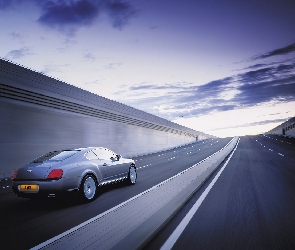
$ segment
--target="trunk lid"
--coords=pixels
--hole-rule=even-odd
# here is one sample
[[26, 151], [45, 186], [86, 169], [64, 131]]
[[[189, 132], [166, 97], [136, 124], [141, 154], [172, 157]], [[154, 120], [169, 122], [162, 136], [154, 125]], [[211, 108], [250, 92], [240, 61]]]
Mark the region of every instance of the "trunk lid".
[[31, 163], [27, 164], [19, 169], [17, 172], [17, 179], [26, 179], [30, 180], [37, 179], [46, 179], [48, 175], [52, 168], [58, 164], [58, 162], [45, 162], [41, 163]]

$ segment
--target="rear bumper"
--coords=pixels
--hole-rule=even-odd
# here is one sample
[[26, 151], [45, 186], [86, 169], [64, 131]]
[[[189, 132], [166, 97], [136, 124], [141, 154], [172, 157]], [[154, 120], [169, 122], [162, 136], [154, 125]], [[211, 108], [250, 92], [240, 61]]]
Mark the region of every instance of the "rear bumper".
[[[53, 197], [68, 193], [79, 189], [75, 186], [70, 187], [64, 183], [68, 181], [63, 178], [57, 180], [32, 181], [26, 180], [13, 180], [12, 183], [12, 189], [15, 194], [20, 197], [28, 198], [39, 197]], [[39, 190], [35, 192], [29, 191], [20, 191], [19, 189], [19, 185], [29, 185], [36, 184], [39, 186]]]

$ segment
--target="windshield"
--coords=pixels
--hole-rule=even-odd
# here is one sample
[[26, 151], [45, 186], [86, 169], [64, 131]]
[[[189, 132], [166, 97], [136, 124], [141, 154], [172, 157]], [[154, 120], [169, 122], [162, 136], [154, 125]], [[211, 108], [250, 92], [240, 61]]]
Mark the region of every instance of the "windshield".
[[62, 161], [72, 156], [78, 152], [79, 151], [66, 150], [64, 151], [53, 151], [46, 154], [34, 160], [32, 163], [41, 163], [47, 161]]

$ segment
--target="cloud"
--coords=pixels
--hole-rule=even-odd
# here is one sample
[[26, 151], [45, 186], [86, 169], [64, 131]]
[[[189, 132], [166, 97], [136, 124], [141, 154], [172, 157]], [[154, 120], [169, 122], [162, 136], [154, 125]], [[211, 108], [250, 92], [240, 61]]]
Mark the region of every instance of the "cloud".
[[67, 45], [65, 46], [71, 45], [75, 45], [79, 43], [76, 41], [76, 40], [68, 38], [66, 38], [63, 42], [63, 44]]
[[267, 68], [256, 69], [258, 70], [249, 71], [243, 74], [239, 75], [240, 77], [240, 81], [243, 82], [259, 82], [262, 80], [269, 79], [267, 78], [273, 77], [274, 71], [273, 72], [274, 68], [272, 67], [265, 67]]
[[255, 59], [263, 59], [268, 58], [273, 56], [284, 55], [288, 54], [295, 51], [295, 43], [292, 44], [278, 49], [277, 49], [266, 53], [255, 57], [251, 59], [257, 60]]
[[111, 70], [115, 69], [123, 64], [121, 63], [111, 63], [103, 66], [105, 67], [103, 68], [107, 69], [111, 69]]
[[248, 67], [244, 69], [241, 70], [255, 69], [258, 69], [264, 67], [269, 66], [269, 64], [263, 63], [258, 63], [260, 64], [255, 64]]
[[287, 77], [276, 80], [267, 81], [263, 81], [259, 83], [253, 84], [248, 84], [242, 85], [238, 89], [242, 92], [236, 96], [233, 101], [240, 103], [240, 105], [249, 106], [253, 106], [264, 102], [268, 102], [274, 100], [286, 102], [295, 100], [295, 75]]
[[11, 51], [7, 53], [6, 58], [14, 59], [18, 59], [24, 57], [28, 55], [32, 55], [33, 54], [28, 51], [30, 51], [29, 48], [23, 47], [23, 48], [16, 50], [11, 50]]
[[135, 10], [129, 3], [120, 1], [105, 1], [105, 8], [111, 19], [112, 25], [115, 28], [122, 30], [123, 26], [127, 25], [130, 19], [131, 18], [135, 16], [138, 12], [138, 10]]
[[228, 127], [215, 128], [208, 131], [214, 131], [224, 129], [240, 128], [243, 127], [250, 127], [262, 125], [277, 123], [285, 122], [287, 120], [284, 118], [279, 119], [267, 120], [255, 122], [243, 124], [242, 125], [226, 126]]
[[86, 53], [88, 54], [84, 54], [84, 58], [93, 62], [94, 60], [95, 62], [96, 57], [91, 53]]
[[10, 36], [15, 39], [20, 39], [25, 37], [25, 35], [19, 32], [16, 32], [14, 31], [10, 33]]
[[[160, 112], [162, 117], [172, 120], [181, 117], [189, 118], [212, 113], [227, 111], [250, 107], [258, 106], [269, 102], [278, 103], [295, 101], [295, 59], [285, 59], [280, 62], [276, 62], [264, 64], [255, 64], [243, 70], [244, 72], [226, 78], [215, 80], [199, 86], [185, 83], [169, 84], [160, 85], [149, 82], [144, 82], [129, 88], [130, 96], [136, 98], [140, 93], [140, 100], [128, 100], [130, 105], [139, 107], [148, 112], [154, 113], [155, 108], [151, 109], [150, 107], [156, 107]], [[157, 90], [157, 97], [153, 94]]]
[[135, 16], [138, 11], [133, 8], [131, 4], [118, 0], [105, 0], [101, 1], [93, 0], [85, 0], [71, 1], [61, 0], [56, 2], [50, 1], [46, 1], [42, 8], [42, 14], [38, 20], [42, 24], [54, 28], [58, 28], [59, 30], [66, 31], [68, 35], [73, 35], [78, 28], [82, 26], [88, 26], [92, 25], [97, 18], [101, 12], [106, 13], [109, 17], [113, 27], [117, 29], [122, 30], [124, 26], [128, 24], [130, 19]]
[[68, 2], [63, 0], [58, 2], [48, 1], [42, 6], [42, 14], [38, 20], [41, 24], [54, 28], [58, 28], [62, 30], [66, 30], [71, 32], [75, 31], [77, 27], [82, 26], [88, 26], [92, 24], [94, 20], [98, 15], [99, 11], [98, 7], [89, 1], [87, 0], [81, 0], [74, 2], [75, 1]]
[[104, 13], [108, 15], [112, 26], [116, 29], [121, 30], [128, 24], [131, 18], [135, 17], [138, 12], [132, 5], [127, 2], [119, 0], [43, 0], [0, 0], [0, 10], [13, 9], [20, 8], [21, 4], [26, 4], [30, 2], [34, 3], [41, 11], [41, 15], [37, 20], [41, 25], [59, 30], [68, 36], [73, 36], [77, 30], [81, 27], [89, 26], [93, 25], [101, 13]]
[[214, 81], [208, 83], [200, 86], [194, 86], [185, 88], [181, 91], [177, 92], [182, 95], [177, 97], [176, 101], [179, 103], [183, 103], [187, 102], [196, 104], [204, 106], [205, 104], [209, 104], [213, 103], [217, 100], [225, 102], [226, 101], [219, 97], [222, 93], [228, 91], [233, 90], [236, 88], [231, 84], [234, 82], [234, 78], [230, 77], [222, 79], [221, 79]]
[[128, 89], [133, 90], [153, 90], [168, 89], [172, 90], [173, 89], [182, 89], [183, 87], [171, 84], [160, 85], [152, 84], [146, 84], [146, 82], [144, 82], [139, 85], [132, 86]]
[[155, 30], [159, 28], [158, 26], [152, 26], [151, 25], [150, 30]]
[[238, 107], [234, 104], [228, 104], [224, 103], [220, 105], [210, 105], [210, 103], [205, 104], [207, 105], [196, 105], [191, 108], [193, 109], [186, 110], [179, 112], [176, 113], [176, 117], [175, 118], [182, 116], [186, 117], [186, 118], [199, 116], [203, 115], [207, 115], [211, 113], [227, 111], [233, 110]]
[[65, 68], [71, 67], [70, 66], [70, 64], [57, 65], [55, 64], [46, 64], [48, 65], [44, 65], [44, 67], [42, 71], [40, 72], [44, 74], [48, 74], [48, 75], [53, 72], [63, 72], [62, 69]]
[[86, 85], [95, 85], [100, 84], [100, 81], [99, 80], [95, 80], [90, 82], [85, 82]]
[[[281, 64], [277, 66], [264, 68], [237, 75], [233, 77], [211, 82], [207, 84], [197, 87], [190, 94], [179, 99], [182, 102], [193, 102], [204, 103], [201, 105], [207, 105], [211, 107], [207, 109], [202, 108], [197, 110], [201, 112], [209, 112], [215, 110], [223, 111], [219, 107], [220, 105], [224, 106], [225, 104], [227, 110], [247, 106], [253, 106], [274, 100], [286, 102], [295, 100], [295, 63], [290, 64]], [[218, 97], [230, 90], [234, 90], [236, 91], [233, 97], [228, 100], [223, 99]]]

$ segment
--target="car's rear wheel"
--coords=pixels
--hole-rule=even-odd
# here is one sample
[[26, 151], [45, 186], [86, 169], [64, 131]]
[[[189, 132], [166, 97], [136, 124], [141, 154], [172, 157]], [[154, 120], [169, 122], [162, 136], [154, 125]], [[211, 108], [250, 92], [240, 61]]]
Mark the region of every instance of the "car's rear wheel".
[[94, 200], [96, 196], [97, 188], [96, 178], [91, 175], [86, 175], [83, 179], [81, 183], [80, 190], [82, 199], [86, 202], [90, 202]]
[[133, 166], [132, 165], [129, 169], [128, 176], [127, 180], [129, 185], [133, 185], [135, 184], [137, 179], [137, 175], [136, 168]]

